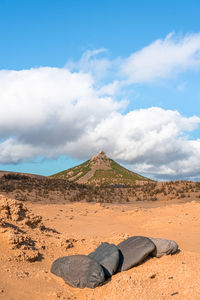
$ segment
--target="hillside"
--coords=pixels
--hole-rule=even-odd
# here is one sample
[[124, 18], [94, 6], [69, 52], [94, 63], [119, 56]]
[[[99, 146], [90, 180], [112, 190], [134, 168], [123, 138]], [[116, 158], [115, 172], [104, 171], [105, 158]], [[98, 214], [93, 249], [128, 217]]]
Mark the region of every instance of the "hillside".
[[51, 177], [66, 179], [70, 181], [76, 182], [82, 184], [97, 185], [101, 186], [118, 185], [126, 185], [128, 186], [133, 185], [139, 181], [144, 181], [146, 182], [151, 180], [131, 171], [123, 167], [111, 159], [106, 156], [105, 152], [99, 151], [97, 155], [94, 156], [89, 160], [79, 165], [69, 169], [63, 171], [53, 175]]

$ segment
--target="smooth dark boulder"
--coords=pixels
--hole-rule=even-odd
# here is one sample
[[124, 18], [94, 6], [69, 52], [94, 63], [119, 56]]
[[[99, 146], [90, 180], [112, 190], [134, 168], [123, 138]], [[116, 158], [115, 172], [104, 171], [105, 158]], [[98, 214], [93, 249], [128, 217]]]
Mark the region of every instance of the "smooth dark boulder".
[[105, 281], [105, 277], [103, 269], [98, 262], [87, 256], [83, 255], [74, 255], [72, 256], [62, 257], [54, 261], [51, 268], [51, 272], [56, 275], [64, 279], [65, 282], [71, 286], [80, 288], [84, 288], [86, 287], [90, 288], [94, 288], [100, 285]]
[[149, 238], [141, 236], [134, 236], [125, 240], [119, 244], [117, 246], [120, 251], [120, 261], [118, 271], [123, 271], [127, 270], [140, 263], [152, 252], [156, 249], [154, 244]]
[[114, 274], [116, 271], [118, 267], [119, 263], [119, 251], [117, 247], [113, 244], [111, 244], [104, 242], [93, 252], [88, 255], [91, 258], [98, 262], [103, 268], [107, 278]]
[[161, 257], [166, 254], [167, 255], [176, 253], [178, 250], [178, 244], [174, 241], [173, 240], [169, 240], [161, 238], [149, 238], [155, 245], [155, 249], [151, 254], [151, 256], [158, 257], [158, 258]]

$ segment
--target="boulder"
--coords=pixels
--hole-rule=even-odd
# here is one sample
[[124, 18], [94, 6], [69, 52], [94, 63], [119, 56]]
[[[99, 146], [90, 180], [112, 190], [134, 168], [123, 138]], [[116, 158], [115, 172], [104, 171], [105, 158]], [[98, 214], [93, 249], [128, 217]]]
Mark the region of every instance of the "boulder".
[[113, 244], [111, 244], [104, 242], [93, 252], [88, 255], [88, 256], [96, 261], [103, 267], [106, 277], [107, 278], [113, 275], [116, 271], [118, 267], [119, 263], [119, 251], [117, 247]]
[[141, 236], [134, 236], [125, 240], [119, 244], [117, 246], [120, 251], [120, 260], [119, 264], [118, 271], [123, 271], [127, 270], [140, 263], [152, 252], [156, 249], [154, 244], [149, 238]]
[[54, 261], [51, 268], [51, 272], [57, 276], [63, 278], [65, 282], [71, 286], [80, 288], [84, 288], [86, 287], [90, 288], [94, 288], [100, 285], [105, 281], [105, 277], [103, 269], [98, 262], [91, 258], [87, 256], [83, 255], [74, 255], [72, 256], [68, 256], [62, 257]]
[[178, 245], [175, 241], [171, 240], [169, 240], [161, 238], [149, 238], [155, 245], [155, 249], [151, 254], [151, 256], [158, 257], [158, 258], [161, 257], [166, 254], [167, 255], [176, 253], [178, 249]]

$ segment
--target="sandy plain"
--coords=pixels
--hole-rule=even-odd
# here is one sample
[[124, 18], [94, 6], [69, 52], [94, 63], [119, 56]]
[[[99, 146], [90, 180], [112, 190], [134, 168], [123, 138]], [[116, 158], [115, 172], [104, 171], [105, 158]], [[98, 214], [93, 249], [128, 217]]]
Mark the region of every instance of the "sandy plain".
[[[165, 202], [138, 202], [126, 204], [112, 204], [80, 203], [56, 204], [25, 203], [26, 207], [35, 214], [42, 216], [45, 226], [55, 229], [58, 233], [49, 232], [48, 234], [40, 234], [39, 243], [42, 250], [43, 260], [34, 262], [18, 261], [13, 258], [15, 250], [11, 249], [4, 234], [0, 233], [0, 299], [8, 300], [51, 300], [55, 299], [106, 300], [136, 299], [140, 300], [181, 299], [200, 299], [200, 278], [199, 274], [200, 256], [200, 202], [196, 201], [185, 202], [176, 200]], [[50, 268], [53, 261], [59, 257], [76, 254], [88, 254], [104, 241], [116, 244], [132, 235], [140, 235], [152, 237], [160, 237], [174, 240], [179, 244], [180, 252], [175, 255], [149, 259], [142, 264], [125, 272], [122, 272], [112, 276], [111, 280], [104, 285], [93, 290], [89, 289], [75, 289], [65, 284], [63, 280], [50, 273]]]

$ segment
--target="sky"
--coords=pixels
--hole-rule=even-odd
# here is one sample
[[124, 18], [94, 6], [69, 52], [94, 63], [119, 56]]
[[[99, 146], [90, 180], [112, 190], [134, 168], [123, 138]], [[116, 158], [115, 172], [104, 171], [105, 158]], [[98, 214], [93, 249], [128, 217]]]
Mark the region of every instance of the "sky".
[[164, 1], [100, 0], [23, 0], [0, 0], [0, 170], [4, 170], [49, 175], [74, 166], [88, 159], [100, 150], [104, 150], [107, 155], [131, 170], [157, 180], [173, 180], [182, 179], [200, 181], [200, 23], [199, 19], [200, 1], [172, 0]]

